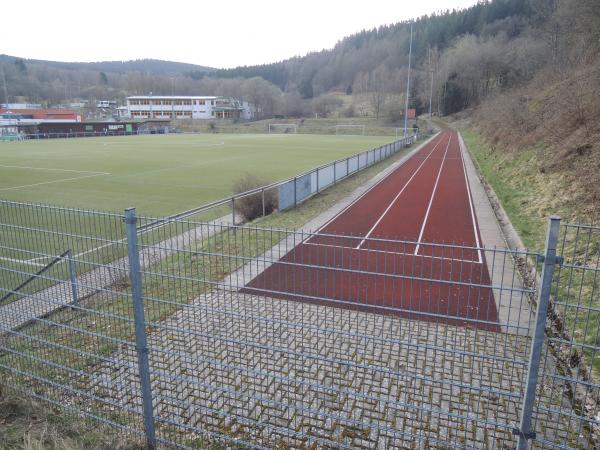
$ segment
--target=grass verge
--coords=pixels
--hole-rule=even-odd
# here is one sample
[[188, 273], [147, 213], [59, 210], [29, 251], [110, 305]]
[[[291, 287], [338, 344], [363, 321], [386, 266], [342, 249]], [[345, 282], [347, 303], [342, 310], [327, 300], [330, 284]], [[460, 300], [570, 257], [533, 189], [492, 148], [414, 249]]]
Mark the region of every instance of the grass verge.
[[[573, 184], [564, 176], [559, 173], [548, 174], [544, 169], [543, 149], [530, 148], [519, 151], [507, 152], [487, 144], [476, 130], [469, 128], [460, 131], [482, 174], [494, 190], [516, 230], [527, 247], [539, 250], [544, 248], [548, 217], [553, 214], [561, 216], [563, 223], [586, 221], [580, 218], [582, 206], [572, 200], [575, 196]], [[583, 368], [596, 380], [600, 380], [600, 356], [597, 349], [600, 344], [600, 328], [589, 324], [600, 324], [600, 299], [597, 295], [598, 289], [598, 257], [600, 246], [600, 232], [592, 230], [575, 231], [563, 229], [560, 237], [559, 250], [565, 258], [566, 266], [555, 272], [554, 293], [561, 301], [556, 310], [562, 334], [581, 346], [584, 357]], [[568, 353], [562, 356], [572, 364], [578, 361], [579, 350], [569, 345], [560, 351]]]
[[67, 413], [64, 409], [41, 403], [30, 398], [11, 391], [4, 386], [0, 385], [0, 449], [23, 450], [64, 450], [87, 449], [110, 450], [136, 450], [145, 448], [140, 437], [118, 432], [114, 429], [109, 429], [89, 420]]

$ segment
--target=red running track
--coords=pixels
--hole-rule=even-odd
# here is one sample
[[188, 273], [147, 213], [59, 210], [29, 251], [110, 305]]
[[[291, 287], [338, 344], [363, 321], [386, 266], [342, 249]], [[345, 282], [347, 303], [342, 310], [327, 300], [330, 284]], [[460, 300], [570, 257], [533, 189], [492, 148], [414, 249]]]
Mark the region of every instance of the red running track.
[[444, 131], [322, 227], [318, 232], [305, 239], [246, 285], [243, 292], [380, 313], [388, 313], [410, 318], [495, 331], [499, 331], [498, 314], [483, 251], [479, 249], [481, 241], [457, 133]]

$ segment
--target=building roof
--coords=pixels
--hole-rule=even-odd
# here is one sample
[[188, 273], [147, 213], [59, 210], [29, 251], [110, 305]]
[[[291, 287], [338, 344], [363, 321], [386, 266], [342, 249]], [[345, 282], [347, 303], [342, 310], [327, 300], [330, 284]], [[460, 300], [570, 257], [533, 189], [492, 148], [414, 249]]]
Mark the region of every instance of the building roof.
[[217, 96], [180, 96], [170, 95], [172, 96], [166, 95], [153, 95], [149, 96], [131, 96], [127, 97], [128, 100], [155, 99], [169, 99], [173, 100], [180, 99], [190, 99], [211, 100], [221, 98]]
[[75, 120], [78, 116], [80, 121], [81, 119], [82, 113], [73, 110], [53, 108], [54, 109], [16, 109], [0, 108], [0, 114], [30, 115], [34, 119], [42, 120], [46, 119], [70, 119]]

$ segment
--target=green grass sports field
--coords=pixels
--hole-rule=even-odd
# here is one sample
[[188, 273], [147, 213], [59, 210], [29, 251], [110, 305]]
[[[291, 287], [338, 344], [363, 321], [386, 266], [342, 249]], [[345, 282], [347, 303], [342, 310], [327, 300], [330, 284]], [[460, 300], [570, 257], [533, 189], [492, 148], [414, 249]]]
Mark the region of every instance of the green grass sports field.
[[245, 172], [256, 174], [273, 181], [293, 176], [318, 165], [390, 142], [394, 137], [301, 135], [182, 134], [45, 140], [34, 140], [0, 144], [0, 198], [4, 199], [119, 212], [129, 206], [135, 206], [140, 214], [158, 216], [171, 214], [228, 196], [231, 192], [233, 180]]

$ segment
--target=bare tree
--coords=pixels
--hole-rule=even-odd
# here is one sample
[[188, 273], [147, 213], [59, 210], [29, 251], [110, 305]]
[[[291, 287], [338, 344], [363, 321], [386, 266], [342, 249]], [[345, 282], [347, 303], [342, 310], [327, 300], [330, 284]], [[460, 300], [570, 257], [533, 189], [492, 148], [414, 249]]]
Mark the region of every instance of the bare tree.
[[372, 109], [377, 119], [379, 118], [387, 99], [390, 74], [389, 70], [384, 66], [379, 66], [370, 74], [369, 93], [369, 98]]

